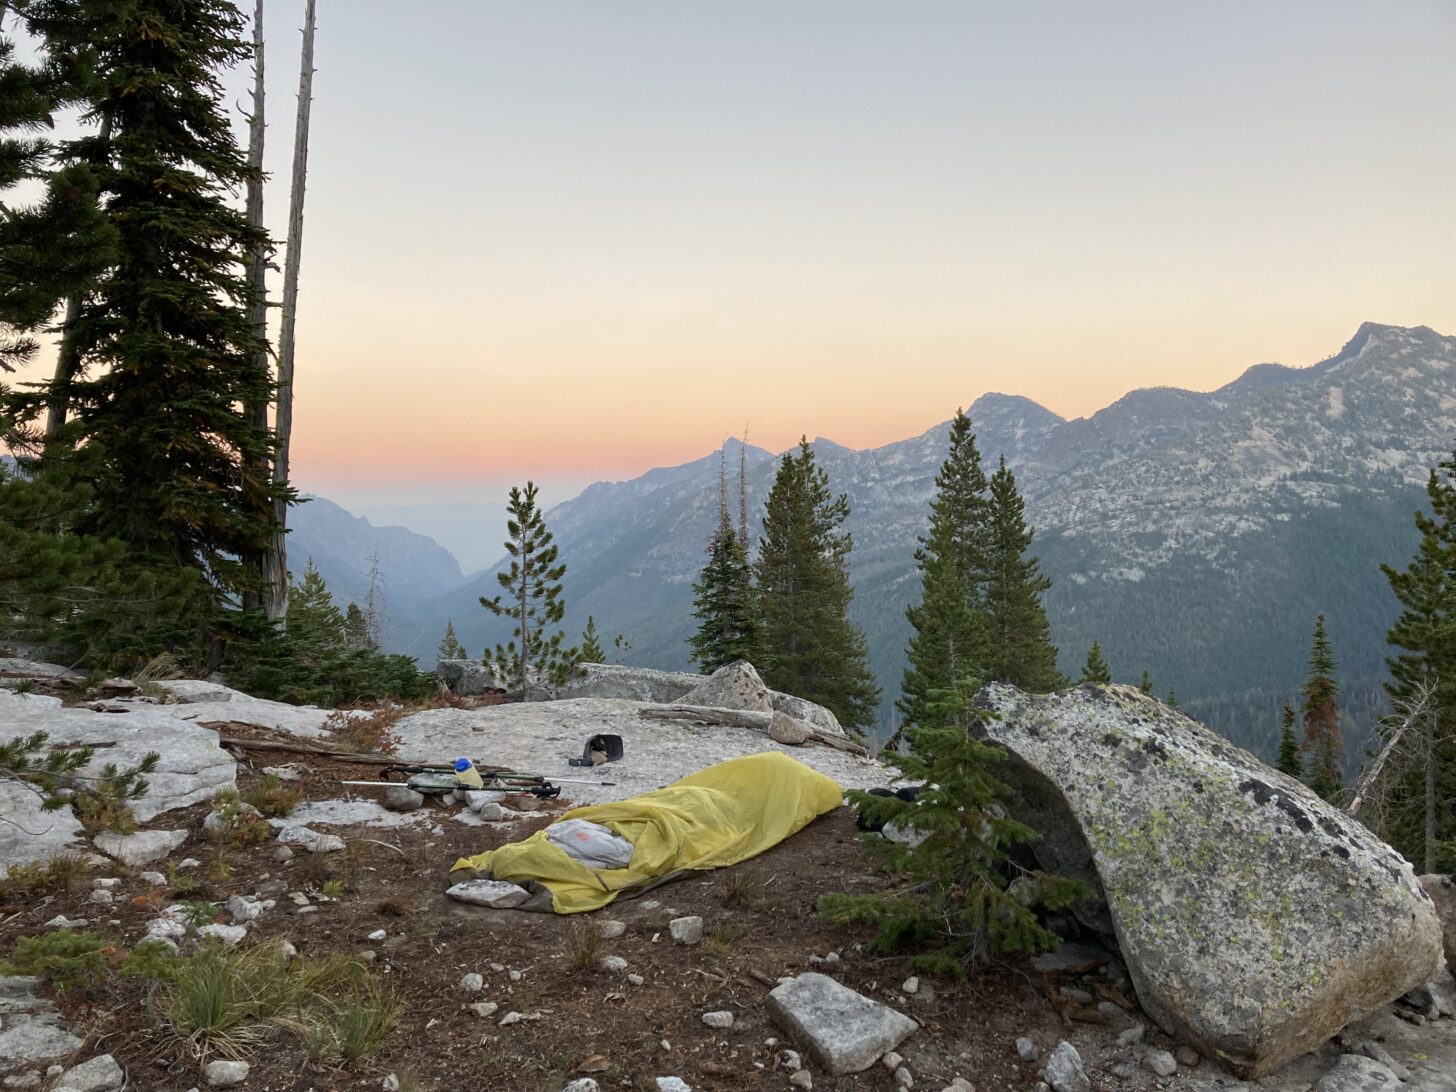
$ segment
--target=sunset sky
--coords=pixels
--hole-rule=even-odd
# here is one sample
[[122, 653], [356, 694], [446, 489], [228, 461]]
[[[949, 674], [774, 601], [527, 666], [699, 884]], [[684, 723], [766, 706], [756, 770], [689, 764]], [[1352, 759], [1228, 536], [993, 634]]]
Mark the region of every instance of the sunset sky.
[[[294, 468], [298, 486], [350, 504], [499, 499], [507, 484], [535, 476], [558, 501], [585, 483], [700, 457], [747, 423], [752, 442], [779, 451], [805, 432], [861, 448], [917, 434], [990, 389], [1026, 395], [1067, 416], [1085, 415], [1139, 385], [1215, 388], [1259, 360], [1307, 365], [1337, 350], [1363, 319], [1456, 331], [1456, 12], [1451, 1], [1054, 2], [516, 2], [321, 0], [300, 313]], [[302, 0], [268, 0], [270, 223], [283, 236]]]

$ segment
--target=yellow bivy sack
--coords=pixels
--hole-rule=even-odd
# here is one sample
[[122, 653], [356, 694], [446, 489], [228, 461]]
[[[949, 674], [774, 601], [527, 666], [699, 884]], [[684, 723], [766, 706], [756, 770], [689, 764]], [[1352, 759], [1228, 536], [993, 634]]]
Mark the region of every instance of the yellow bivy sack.
[[843, 789], [834, 780], [775, 750], [719, 763], [663, 788], [615, 803], [586, 806], [566, 812], [560, 819], [582, 819], [603, 825], [633, 844], [631, 860], [627, 868], [597, 869], [587, 867], [548, 839], [546, 828], [517, 843], [457, 861], [451, 870], [468, 869], [520, 885], [535, 880], [550, 891], [553, 911], [564, 914], [595, 910], [613, 901], [619, 894], [650, 885], [671, 873], [731, 866], [767, 850], [842, 803]]

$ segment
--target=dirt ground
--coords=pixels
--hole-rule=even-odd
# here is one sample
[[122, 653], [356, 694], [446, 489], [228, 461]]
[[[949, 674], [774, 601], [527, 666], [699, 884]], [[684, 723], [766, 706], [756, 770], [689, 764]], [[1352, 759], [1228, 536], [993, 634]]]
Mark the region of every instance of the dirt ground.
[[[764, 855], [736, 868], [700, 874], [590, 915], [568, 917], [466, 907], [444, 898], [450, 863], [535, 830], [569, 805], [557, 800], [509, 825], [469, 826], [448, 818], [444, 804], [426, 804], [437, 821], [389, 828], [323, 827], [346, 838], [347, 851], [276, 862], [273, 843], [229, 851], [230, 880], [206, 880], [215, 845], [200, 830], [207, 806], [164, 815], [151, 827], [194, 831], [170, 859], [198, 858], [184, 897], [218, 902], [281, 878], [291, 891], [316, 892], [327, 879], [342, 880], [348, 894], [302, 915], [286, 895], [254, 925], [257, 938], [287, 938], [304, 954], [371, 952], [406, 1008], [385, 1049], [350, 1070], [311, 1070], [299, 1045], [282, 1031], [251, 1058], [250, 1090], [378, 1088], [390, 1072], [408, 1089], [488, 1089], [557, 1092], [585, 1068], [604, 1088], [655, 1089], [658, 1076], [677, 1076], [696, 1089], [789, 1089], [779, 1058], [794, 1043], [768, 1019], [764, 999], [778, 978], [818, 969], [913, 1016], [923, 1027], [901, 1048], [919, 1089], [939, 1089], [960, 1075], [984, 1092], [1035, 1087], [1038, 1065], [1019, 1060], [1014, 1040], [1027, 1034], [1048, 1051], [1060, 1038], [1116, 1044], [1114, 1028], [1088, 1023], [1089, 1010], [1049, 999], [1066, 979], [1047, 979], [1022, 959], [997, 963], [966, 983], [935, 982], [912, 998], [899, 990], [911, 971], [906, 960], [864, 954], [865, 931], [830, 928], [816, 916], [816, 899], [827, 891], [870, 891], [885, 882], [867, 869], [849, 810], [841, 807]], [[81, 1058], [109, 1050], [128, 1071], [131, 1089], [186, 1090], [201, 1084], [199, 1059], [161, 1024], [142, 980], [112, 975], [103, 986], [59, 995], [61, 1010], [88, 1045]], [[157, 909], [185, 892], [146, 885], [136, 871], [115, 867], [92, 874], [122, 877], [114, 907], [89, 903], [90, 884], [25, 905], [0, 906], [0, 955], [57, 914], [91, 919], [91, 929], [134, 946]], [[623, 973], [573, 969], [572, 953], [587, 918], [623, 920], [627, 932], [600, 949], [629, 962]], [[359, 768], [307, 757], [310, 770], [299, 784], [310, 800], [346, 796], [337, 780], [373, 776]], [[854, 1077], [829, 1078], [805, 1055], [816, 1089], [894, 1089], [892, 1073], [878, 1065]], [[672, 943], [666, 922], [687, 913], [703, 917], [706, 937], [694, 948]], [[1144, 1071], [1122, 1080], [1097, 1073], [1096, 1051], [1083, 1051], [1096, 1088], [1157, 1088]], [[701, 1015], [730, 1009], [737, 1022], [726, 1032], [707, 1028]], [[485, 976], [484, 992], [468, 998], [457, 985], [469, 971]], [[474, 1016], [465, 1003], [484, 1000], [500, 1005], [490, 1019]], [[239, 786], [245, 792], [261, 775], [240, 763]], [[511, 1011], [541, 1016], [502, 1028], [498, 1021]], [[289, 756], [250, 754], [255, 766], [281, 764]], [[833, 951], [840, 960], [827, 969], [809, 961]], [[367, 938], [380, 928], [389, 935], [380, 943]], [[143, 867], [167, 872], [166, 861]]]

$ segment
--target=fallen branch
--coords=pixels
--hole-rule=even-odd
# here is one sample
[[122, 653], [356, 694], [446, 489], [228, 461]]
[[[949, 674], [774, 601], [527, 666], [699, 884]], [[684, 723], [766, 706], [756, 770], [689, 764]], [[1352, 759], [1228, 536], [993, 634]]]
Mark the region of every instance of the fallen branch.
[[[767, 713], [683, 705], [669, 705], [644, 708], [638, 713], [644, 720], [683, 721], [710, 726], [726, 726], [739, 727], [767, 733], [772, 719], [772, 714]], [[813, 741], [861, 757], [868, 757], [868, 751], [863, 745], [840, 736], [814, 729], [809, 737]]]
[[1423, 718], [1431, 704], [1435, 688], [1428, 682], [1423, 682], [1419, 687], [1412, 701], [1401, 704], [1406, 715], [1375, 758], [1358, 780], [1345, 812], [1353, 817], [1357, 817], [1360, 808], [1378, 779], [1387, 761], [1407, 732]]

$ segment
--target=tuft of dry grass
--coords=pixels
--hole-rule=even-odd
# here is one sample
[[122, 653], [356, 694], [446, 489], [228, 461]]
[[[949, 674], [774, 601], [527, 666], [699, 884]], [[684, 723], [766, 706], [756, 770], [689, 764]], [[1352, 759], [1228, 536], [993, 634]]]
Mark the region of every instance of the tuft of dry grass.
[[596, 922], [577, 917], [569, 923], [566, 929], [565, 939], [566, 943], [565, 960], [570, 968], [581, 971], [594, 969], [599, 961], [606, 953], [607, 941]]

